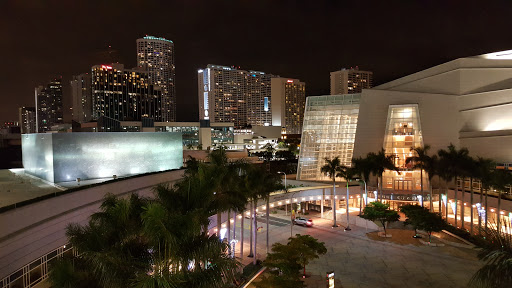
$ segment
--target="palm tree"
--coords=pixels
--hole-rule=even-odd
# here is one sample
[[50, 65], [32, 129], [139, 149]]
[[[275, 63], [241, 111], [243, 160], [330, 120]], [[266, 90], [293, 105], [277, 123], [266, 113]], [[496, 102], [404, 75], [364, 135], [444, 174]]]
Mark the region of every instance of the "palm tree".
[[357, 171], [355, 169], [345, 166], [342, 165], [336, 175], [338, 177], [344, 178], [346, 182], [346, 199], [345, 199], [347, 219], [347, 226], [344, 231], [350, 231], [351, 229], [349, 225], [349, 182], [355, 179], [353, 178], [357, 175]]
[[[457, 227], [458, 207], [457, 197], [458, 191], [458, 187], [457, 182], [458, 178], [466, 174], [464, 164], [469, 154], [468, 148], [462, 148], [458, 150], [456, 148], [453, 144], [450, 144], [447, 150], [442, 149], [437, 152], [440, 158], [440, 165], [446, 169], [446, 175], [451, 178], [455, 179], [455, 195], [454, 199], [455, 203], [455, 209], [454, 213], [455, 217], [455, 227]], [[464, 183], [462, 183], [462, 188], [464, 188]], [[461, 191], [464, 193], [464, 190]], [[464, 215], [461, 216], [464, 217]]]
[[478, 174], [478, 170], [477, 163], [474, 158], [468, 156], [465, 161], [466, 163], [464, 164], [466, 168], [466, 175], [469, 179], [470, 193], [470, 216], [471, 220], [470, 229], [470, 234], [473, 234], [474, 218], [474, 211], [473, 207], [474, 203], [474, 194], [473, 183]]
[[[476, 161], [477, 167], [477, 172], [476, 174], [481, 183], [480, 194], [480, 202], [481, 204], [484, 191], [485, 193], [485, 208], [484, 229], [487, 234], [488, 228], [487, 216], [488, 214], [488, 192], [492, 183], [492, 171], [496, 166], [493, 160], [486, 158], [478, 157]], [[479, 217], [479, 230], [481, 235], [481, 217]]]
[[[423, 171], [428, 169], [429, 162], [431, 161], [431, 157], [427, 154], [430, 147], [428, 144], [423, 147], [417, 147], [413, 148], [411, 147], [410, 151], [415, 153], [415, 156], [410, 157], [406, 159], [406, 164], [413, 163], [412, 169], [420, 169], [420, 180], [421, 194], [422, 198], [421, 205], [423, 208], [424, 204], [424, 197], [423, 190], [424, 192], [423, 179]], [[430, 208], [432, 211], [432, 198], [430, 198]], [[432, 197], [432, 195], [429, 196]]]
[[[281, 187], [279, 175], [270, 173], [261, 166], [251, 166], [248, 170], [248, 172], [245, 176], [246, 191], [248, 192], [248, 197], [251, 201], [251, 213], [252, 217], [251, 232], [253, 241], [253, 245], [251, 245], [249, 257], [253, 256], [253, 263], [256, 264], [257, 256], [256, 250], [257, 244], [257, 235], [256, 231], [257, 223], [256, 211], [258, 199], [267, 199], [270, 193]], [[268, 214], [268, 209], [267, 210], [267, 216]]]
[[505, 170], [494, 169], [492, 172], [492, 177], [493, 187], [498, 194], [498, 202], [497, 213], [496, 211], [497, 218], [496, 222], [498, 231], [501, 231], [501, 224], [502, 224], [500, 220], [501, 218], [501, 195], [511, 184], [512, 186], [512, 175], [509, 171]]
[[383, 181], [382, 177], [385, 170], [392, 170], [396, 171], [400, 174], [399, 168], [395, 166], [394, 161], [394, 155], [386, 155], [385, 150], [383, 148], [377, 153], [372, 152], [368, 154], [368, 158], [371, 159], [372, 165], [372, 169], [373, 175], [377, 176], [378, 178], [379, 196], [382, 201], [382, 191]]
[[[69, 265], [57, 265], [51, 268], [54, 287], [78, 286], [72, 284], [83, 275], [94, 287], [223, 287], [232, 281], [238, 264], [225, 253], [228, 247], [216, 237], [207, 235], [208, 217], [214, 213], [212, 209], [213, 194], [208, 183], [211, 171], [200, 165], [195, 173], [188, 174], [172, 188], [163, 184], [154, 188], [155, 198], [150, 200], [133, 195], [126, 199], [107, 196], [101, 206], [100, 211], [92, 215], [87, 225], [83, 226], [72, 224], [66, 229], [69, 240], [81, 257], [73, 257], [71, 269]], [[67, 281], [60, 276], [75, 275], [75, 279]]]
[[[497, 229], [497, 225], [493, 225], [492, 229], [486, 234], [486, 238], [478, 255], [480, 259], [487, 263], [475, 273], [470, 281], [470, 287], [512, 287], [512, 259], [512, 235]], [[505, 224], [508, 231], [511, 228], [509, 224]]]
[[337, 175], [342, 166], [339, 157], [339, 155], [331, 160], [327, 158], [324, 159], [326, 163], [325, 165], [321, 167], [321, 172], [325, 175], [332, 179], [333, 183], [333, 189], [331, 194], [332, 198], [331, 204], [332, 203], [333, 203], [332, 208], [333, 206], [333, 227], [339, 227], [336, 223], [336, 202], [335, 198], [336, 194], [336, 185], [335, 183]]
[[[367, 188], [367, 184], [370, 179], [369, 179], [372, 172], [372, 163], [371, 159], [368, 154], [365, 158], [360, 157], [358, 158], [354, 158], [352, 159], [353, 167], [358, 175], [361, 177], [364, 183], [364, 191], [365, 195], [364, 199], [365, 205], [366, 205], [368, 193]], [[360, 205], [360, 214], [362, 213], [361, 208], [362, 205]], [[363, 195], [361, 195], [361, 199], [363, 199]]]

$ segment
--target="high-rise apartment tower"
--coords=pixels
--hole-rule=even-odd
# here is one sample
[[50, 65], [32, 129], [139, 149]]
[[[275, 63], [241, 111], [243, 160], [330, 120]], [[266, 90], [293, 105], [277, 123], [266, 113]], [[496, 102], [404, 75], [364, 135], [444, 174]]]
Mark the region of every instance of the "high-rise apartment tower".
[[164, 38], [149, 36], [137, 39], [137, 65], [143, 69], [147, 70], [148, 74], [149, 84], [157, 85], [162, 88], [162, 116], [164, 122], [172, 122], [176, 121], [176, 104], [175, 81], [175, 60], [174, 43], [170, 40]]
[[72, 101], [73, 121], [80, 123], [88, 122], [92, 120], [92, 97], [91, 76], [90, 72], [76, 76], [73, 76], [71, 83]]
[[272, 122], [272, 126], [279, 126], [283, 127], [283, 133], [288, 134], [300, 134], [302, 130], [305, 102], [306, 102], [305, 87], [305, 83], [297, 79], [281, 78], [271, 78]]
[[368, 89], [372, 87], [373, 77], [373, 72], [360, 70], [356, 67], [355, 69], [346, 69], [344, 68], [339, 71], [331, 72], [330, 75], [330, 89], [331, 95], [352, 94], [357, 93], [361, 93], [363, 89]]
[[271, 98], [271, 79], [276, 76], [262, 72], [241, 70], [234, 67], [221, 66], [208, 64], [207, 68], [198, 70], [199, 112], [200, 120], [209, 120], [212, 122], [233, 122], [236, 128], [242, 128], [249, 125], [264, 126], [272, 126]]
[[23, 134], [36, 133], [36, 117], [35, 108], [33, 107], [20, 107], [19, 110], [19, 124], [21, 129], [21, 133]]
[[111, 64], [109, 65], [96, 65], [92, 67], [92, 119], [97, 120], [103, 116], [119, 121], [141, 121], [142, 118], [150, 118], [157, 122], [162, 122], [162, 92], [160, 86], [150, 84], [147, 70], [137, 69], [124, 69], [124, 64]]
[[36, 132], [40, 133], [49, 131], [53, 125], [59, 124], [63, 124], [63, 114], [62, 91], [62, 78], [54, 78], [48, 85], [35, 88], [36, 120], [37, 125], [36, 128]]

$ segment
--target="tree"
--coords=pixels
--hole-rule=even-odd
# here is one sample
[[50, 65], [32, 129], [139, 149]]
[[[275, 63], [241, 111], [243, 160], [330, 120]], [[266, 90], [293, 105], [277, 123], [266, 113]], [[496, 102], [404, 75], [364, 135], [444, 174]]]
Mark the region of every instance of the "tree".
[[[256, 166], [254, 165], [249, 167], [244, 177], [245, 189], [247, 197], [251, 200], [251, 218], [253, 223], [251, 225], [252, 238], [255, 242], [251, 245], [249, 257], [254, 257], [253, 262], [255, 265], [256, 261], [257, 234], [256, 231], [257, 224], [256, 209], [258, 199], [267, 199], [270, 193], [281, 188], [281, 180], [278, 174], [271, 173], [269, 172], [261, 166]], [[267, 210], [267, 218], [268, 216], [268, 209]], [[254, 247], [254, 255], [253, 252], [253, 245]]]
[[372, 167], [372, 171], [375, 176], [378, 176], [379, 186], [379, 196], [382, 200], [382, 191], [383, 181], [382, 176], [385, 170], [392, 170], [396, 171], [400, 174], [399, 168], [395, 166], [394, 161], [394, 155], [386, 155], [385, 150], [383, 148], [377, 153], [372, 152], [368, 154], [368, 158], [371, 159]]
[[266, 143], [262, 148], [264, 149], [264, 153], [263, 155], [266, 162], [269, 162], [274, 156], [274, 154], [276, 150], [272, 144], [270, 143]]
[[[497, 229], [497, 225], [495, 224], [486, 235], [486, 239], [479, 245], [483, 249], [479, 252], [478, 256], [481, 260], [487, 263], [475, 273], [470, 281], [470, 285], [474, 287], [512, 287], [512, 235], [501, 231]], [[511, 229], [510, 224], [507, 224], [506, 230]]]
[[[356, 172], [356, 174], [360, 176], [362, 179], [364, 183], [364, 189], [365, 195], [364, 200], [366, 205], [368, 193], [367, 190], [367, 184], [369, 180], [370, 176], [372, 172], [372, 160], [368, 154], [365, 158], [360, 157], [358, 158], [354, 158], [352, 159], [353, 167]], [[363, 199], [363, 195], [361, 195], [361, 199]], [[362, 212], [360, 208], [360, 210], [360, 215]]]
[[186, 146], [188, 150], [192, 150], [193, 149], [193, 145], [190, 143], [186, 145]]
[[493, 187], [498, 194], [498, 205], [496, 214], [497, 216], [496, 222], [497, 224], [497, 230], [500, 231], [501, 227], [501, 212], [500, 214], [501, 208], [501, 194], [505, 191], [509, 190], [510, 185], [512, 185], [512, 174], [507, 170], [493, 169], [492, 174], [492, 179]]
[[346, 206], [347, 222], [347, 226], [344, 230], [349, 231], [351, 230], [349, 223], [349, 181], [354, 180], [356, 175], [357, 175], [357, 171], [355, 169], [345, 166], [342, 165], [336, 175], [338, 177], [344, 178], [346, 182], [346, 197], [345, 202]]
[[272, 245], [271, 253], [268, 254], [263, 264], [266, 268], [267, 266], [270, 275], [267, 277], [263, 277], [261, 281], [253, 283], [258, 288], [287, 287], [285, 288], [305, 287], [305, 286], [301, 279], [300, 270], [302, 268], [297, 254], [295, 248], [290, 245], [284, 245], [280, 243], [276, 243]]
[[431, 242], [431, 238], [432, 232], [438, 232], [442, 230], [442, 229], [446, 227], [446, 223], [443, 219], [440, 214], [436, 213], [430, 212], [427, 210], [422, 210], [424, 211], [417, 213], [416, 217], [420, 219], [416, 220], [417, 224], [418, 222], [417, 228], [421, 230], [423, 230], [427, 232], [429, 236], [429, 242]]
[[[429, 144], [422, 147], [417, 147], [409, 149], [416, 154], [415, 155], [406, 159], [406, 164], [413, 164], [412, 169], [420, 169], [420, 183], [422, 200], [421, 202], [421, 206], [425, 206], [423, 204], [425, 198], [423, 193], [424, 189], [423, 182], [423, 170], [427, 171], [431, 166], [431, 157], [427, 153], [430, 148]], [[432, 195], [430, 195], [430, 206], [432, 206]]]
[[[217, 214], [217, 230], [220, 234], [221, 226], [221, 216], [223, 212], [228, 212], [228, 218], [230, 218], [231, 210], [240, 210], [246, 207], [247, 201], [247, 195], [240, 190], [238, 184], [241, 180], [239, 173], [241, 166], [246, 164], [242, 162], [228, 162], [226, 149], [223, 145], [220, 148], [212, 151], [208, 154], [209, 163], [206, 169], [210, 169], [210, 184], [213, 189], [214, 199], [212, 204]], [[227, 227], [228, 231], [231, 231], [230, 222], [229, 220], [227, 222]], [[230, 234], [228, 234], [228, 238], [230, 238]]]
[[339, 155], [331, 160], [327, 158], [324, 158], [324, 159], [326, 163], [325, 165], [321, 167], [321, 172], [325, 175], [332, 179], [333, 183], [333, 189], [331, 195], [331, 201], [333, 209], [333, 227], [339, 227], [336, 223], [336, 198], [335, 200], [336, 192], [336, 183], [335, 183], [337, 175], [342, 166], [339, 157]]
[[299, 263], [303, 266], [303, 277], [306, 277], [306, 272], [305, 267], [311, 260], [319, 258], [319, 255], [323, 255], [327, 253], [327, 250], [323, 242], [318, 242], [318, 240], [313, 237], [309, 235], [304, 235], [296, 234], [296, 236], [289, 238], [288, 246], [289, 244], [297, 254]]
[[424, 207], [414, 204], [408, 204], [403, 206], [402, 207], [401, 205], [400, 210], [407, 218], [404, 224], [408, 224], [412, 225], [415, 231], [415, 235], [412, 237], [417, 238], [421, 238], [421, 237], [417, 235], [417, 230], [418, 228], [421, 224], [421, 216], [425, 211], [429, 212]]
[[[483, 201], [482, 196], [485, 191], [485, 210], [484, 221], [485, 231], [487, 234], [488, 228], [487, 218], [488, 212], [488, 192], [492, 183], [493, 178], [492, 171], [496, 166], [493, 160], [485, 158], [478, 157], [476, 161], [477, 169], [476, 173], [476, 177], [481, 181], [480, 196], [480, 203], [482, 204]], [[479, 229], [481, 235], [481, 216], [479, 216]]]
[[197, 145], [197, 150], [203, 150], [203, 146], [204, 145], [201, 144]]
[[388, 204], [384, 204], [380, 202], [370, 202], [363, 210], [363, 214], [360, 216], [364, 219], [372, 221], [378, 221], [382, 224], [384, 231], [384, 235], [387, 235], [386, 228], [386, 224], [398, 221], [400, 217], [398, 213], [394, 210], [390, 210]]
[[[74, 224], [68, 226], [67, 233], [69, 240], [79, 255], [66, 263], [52, 266], [50, 280], [54, 287], [81, 287], [73, 284], [78, 279], [86, 278], [93, 287], [223, 287], [234, 279], [234, 272], [239, 264], [225, 253], [228, 247], [215, 236], [208, 236], [205, 227], [208, 223], [213, 195], [205, 187], [206, 177], [198, 177], [205, 172], [200, 166], [197, 172], [187, 175], [172, 188], [162, 185], [155, 187], [155, 198], [150, 200], [133, 195], [126, 199], [107, 196], [101, 206], [100, 211], [92, 215], [87, 225], [82, 226]], [[75, 276], [66, 281], [66, 277], [71, 275]], [[190, 176], [194, 181], [188, 181]]]
[[[457, 182], [458, 178], [466, 174], [464, 164], [469, 154], [468, 148], [462, 148], [458, 151], [453, 144], [450, 144], [447, 150], [442, 149], [437, 152], [440, 158], [440, 166], [444, 167], [446, 176], [448, 181], [452, 178], [455, 180], [455, 195], [454, 199], [455, 203], [455, 209], [454, 213], [455, 219], [455, 225], [457, 228], [458, 199], [457, 201], [458, 187]], [[462, 183], [462, 193], [464, 193], [464, 183]]]

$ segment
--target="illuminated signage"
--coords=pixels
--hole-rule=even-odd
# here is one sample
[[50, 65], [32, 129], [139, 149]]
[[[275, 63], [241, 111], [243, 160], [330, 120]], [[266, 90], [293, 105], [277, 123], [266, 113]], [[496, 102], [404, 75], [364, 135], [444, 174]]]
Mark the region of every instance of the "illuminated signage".
[[334, 288], [335, 286], [334, 281], [335, 283], [334, 276], [335, 275], [334, 271], [330, 271], [332, 272], [327, 272], [327, 287], [330, 288]]
[[104, 69], [111, 70], [112, 68], [112, 66], [105, 65], [101, 65], [101, 68]]
[[293, 83], [293, 80], [287, 80], [287, 83]]

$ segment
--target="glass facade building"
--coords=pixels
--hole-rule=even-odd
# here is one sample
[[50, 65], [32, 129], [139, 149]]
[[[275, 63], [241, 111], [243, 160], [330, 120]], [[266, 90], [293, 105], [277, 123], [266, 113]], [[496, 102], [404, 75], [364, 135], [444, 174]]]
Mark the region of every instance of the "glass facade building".
[[301, 180], [328, 180], [329, 178], [323, 175], [320, 170], [325, 163], [324, 158], [333, 158], [339, 155], [342, 165], [350, 166], [353, 154], [359, 110], [359, 106], [361, 94], [346, 94], [344, 95], [312, 96], [306, 99], [305, 111], [297, 178]]
[[[388, 114], [383, 146], [385, 150], [386, 155], [393, 155], [395, 166], [399, 168], [400, 172], [386, 170], [383, 175], [383, 189], [398, 191], [421, 191], [421, 181], [420, 170], [412, 170], [413, 163], [406, 164], [406, 159], [415, 156], [414, 151], [411, 151], [412, 148], [423, 147], [423, 141], [418, 108], [418, 104], [409, 104], [407, 105], [390, 105], [388, 109]], [[423, 178], [424, 191], [428, 191], [428, 180], [425, 172]]]

